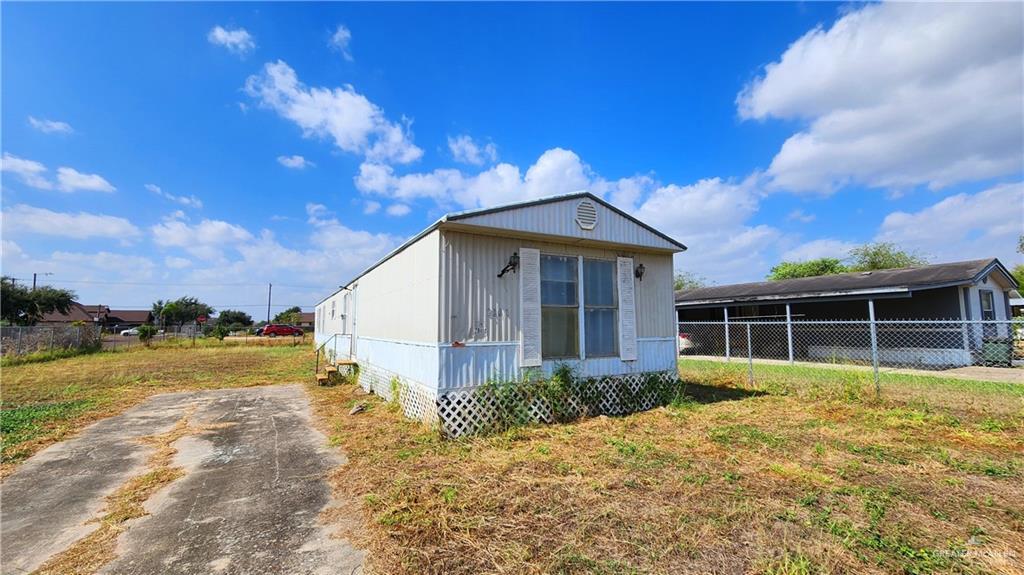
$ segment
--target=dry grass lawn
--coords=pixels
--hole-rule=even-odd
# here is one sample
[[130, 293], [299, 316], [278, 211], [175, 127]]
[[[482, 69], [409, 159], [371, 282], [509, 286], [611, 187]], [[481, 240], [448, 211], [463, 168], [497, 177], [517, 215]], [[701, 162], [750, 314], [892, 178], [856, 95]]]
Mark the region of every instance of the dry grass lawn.
[[[1008, 384], [888, 379], [882, 401], [876, 401], [869, 381], [853, 377], [823, 385], [812, 373], [764, 376], [758, 390], [745, 389], [745, 369], [686, 364], [687, 397], [672, 406], [621, 418], [602, 417], [571, 424], [520, 428], [497, 436], [445, 441], [418, 423], [407, 421], [391, 406], [349, 384], [309, 390], [330, 442], [344, 450], [350, 462], [333, 473], [332, 484], [342, 497], [361, 499], [367, 530], [353, 536], [370, 550], [373, 573], [773, 573], [1022, 573], [1024, 562], [1024, 388]], [[364, 400], [368, 411], [350, 417], [348, 408]]]
[[0, 371], [2, 382], [0, 421], [2, 456], [0, 477], [6, 476], [22, 461], [44, 447], [62, 439], [99, 419], [119, 413], [154, 394], [176, 391], [289, 383], [311, 378], [313, 357], [308, 346], [302, 347], [280, 346], [266, 347], [218, 346], [210, 343], [202, 347], [158, 346], [150, 349], [139, 348], [123, 352], [104, 352], [45, 362], [3, 367]]

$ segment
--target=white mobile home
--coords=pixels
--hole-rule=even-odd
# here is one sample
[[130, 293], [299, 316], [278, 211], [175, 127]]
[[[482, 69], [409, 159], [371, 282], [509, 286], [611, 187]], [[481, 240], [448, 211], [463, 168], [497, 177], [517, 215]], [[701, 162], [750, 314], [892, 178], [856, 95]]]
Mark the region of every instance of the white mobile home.
[[583, 192], [492, 208], [448, 214], [319, 303], [316, 308], [315, 341], [331, 356], [356, 362], [362, 387], [389, 398], [397, 387], [405, 410], [410, 416], [437, 422], [450, 433], [459, 433], [450, 420], [465, 418], [472, 390], [490, 380], [513, 380], [551, 373], [557, 364], [568, 364], [583, 378], [630, 380], [649, 373], [675, 377], [677, 351], [673, 290], [673, 254], [687, 249], [683, 245], [589, 193]]

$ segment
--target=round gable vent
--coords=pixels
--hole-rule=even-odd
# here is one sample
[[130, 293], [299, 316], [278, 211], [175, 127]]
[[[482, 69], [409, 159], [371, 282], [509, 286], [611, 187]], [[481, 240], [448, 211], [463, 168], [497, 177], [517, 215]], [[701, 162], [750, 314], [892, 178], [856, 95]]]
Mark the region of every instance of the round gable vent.
[[592, 230], [595, 228], [597, 221], [597, 212], [596, 207], [590, 200], [583, 200], [578, 205], [576, 211], [576, 216], [575, 221], [583, 230]]

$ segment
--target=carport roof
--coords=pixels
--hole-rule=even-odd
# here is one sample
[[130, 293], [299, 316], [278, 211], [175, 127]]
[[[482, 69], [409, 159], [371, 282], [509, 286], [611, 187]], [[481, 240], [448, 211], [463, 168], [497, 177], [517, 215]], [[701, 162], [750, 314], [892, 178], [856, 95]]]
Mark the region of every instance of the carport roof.
[[770, 281], [707, 287], [676, 292], [675, 299], [677, 307], [683, 307], [721, 303], [771, 301], [822, 298], [907, 292], [973, 283], [995, 270], [1001, 272], [1012, 286], [1016, 288], [1016, 283], [1011, 275], [997, 258], [928, 265], [922, 267], [847, 273], [777, 281]]

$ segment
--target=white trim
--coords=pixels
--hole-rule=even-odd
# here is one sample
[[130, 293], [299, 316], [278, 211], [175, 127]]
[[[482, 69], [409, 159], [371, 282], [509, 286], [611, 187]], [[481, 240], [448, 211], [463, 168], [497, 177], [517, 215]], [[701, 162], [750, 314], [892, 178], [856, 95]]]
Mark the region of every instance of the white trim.
[[585, 318], [584, 287], [584, 263], [582, 255], [577, 255], [577, 294], [578, 312], [577, 316], [578, 326], [578, 347], [579, 345], [578, 356], [581, 361], [586, 359]]

